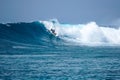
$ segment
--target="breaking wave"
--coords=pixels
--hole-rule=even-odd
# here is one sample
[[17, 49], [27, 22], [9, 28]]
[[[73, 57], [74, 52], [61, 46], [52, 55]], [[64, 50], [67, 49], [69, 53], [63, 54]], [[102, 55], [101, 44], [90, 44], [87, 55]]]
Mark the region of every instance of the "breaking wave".
[[[75, 24], [77, 25], [69, 24], [61, 24], [56, 20], [51, 20], [47, 21], [39, 21], [27, 23], [23, 22], [24, 23], [14, 23], [0, 24], [0, 40], [2, 41], [7, 40], [5, 41], [10, 41], [15, 42], [27, 44], [42, 45], [49, 45], [53, 44], [57, 45], [62, 43], [63, 44], [70, 44], [75, 45], [73, 44], [80, 45], [120, 45], [120, 28], [113, 28], [104, 26], [100, 26], [95, 23], [97, 22], [90, 22], [86, 24]], [[55, 36], [51, 31], [51, 29], [54, 29], [56, 34]]]
[[60, 38], [61, 38], [68, 41], [73, 42], [77, 42], [78, 45], [78, 43], [88, 45], [92, 44], [99, 45], [97, 44], [107, 45], [111, 44], [115, 45], [119, 45], [120, 43], [120, 28], [113, 28], [104, 26], [100, 26], [95, 23], [97, 22], [90, 22], [86, 24], [79, 24], [75, 25], [67, 24], [61, 24], [57, 22], [59, 21], [54, 20], [56, 21], [52, 20], [54, 21], [40, 21], [40, 23], [43, 23], [47, 29], [55, 28], [56, 32]]

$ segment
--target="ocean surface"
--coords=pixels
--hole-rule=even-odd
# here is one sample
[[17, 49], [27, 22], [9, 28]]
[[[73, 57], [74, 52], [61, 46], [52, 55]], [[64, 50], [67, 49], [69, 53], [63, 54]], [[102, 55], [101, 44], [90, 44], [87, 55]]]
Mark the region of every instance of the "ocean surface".
[[[37, 21], [33, 22], [9, 23], [1, 23], [0, 26], [0, 80], [120, 80], [120, 27], [116, 28], [104, 26], [100, 26], [95, 23], [96, 22], [92, 22], [85, 24], [61, 24], [56, 20], [52, 20], [48, 21]], [[55, 36], [50, 30], [50, 29], [54, 29], [56, 34]]]

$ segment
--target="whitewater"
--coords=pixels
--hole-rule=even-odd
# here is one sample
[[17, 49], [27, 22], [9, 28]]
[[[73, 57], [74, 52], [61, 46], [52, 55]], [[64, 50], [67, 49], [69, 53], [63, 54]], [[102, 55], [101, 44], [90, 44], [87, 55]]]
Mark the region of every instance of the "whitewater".
[[56, 30], [57, 36], [59, 36], [61, 38], [71, 42], [77, 42], [77, 44], [80, 43], [78, 44], [93, 45], [120, 45], [120, 27], [116, 28], [107, 26], [100, 26], [95, 23], [97, 22], [90, 22], [86, 24], [75, 24], [77, 25], [69, 24], [61, 24], [57, 21], [59, 20], [51, 20], [47, 21], [40, 21], [41, 24], [42, 22], [49, 31], [52, 28]]

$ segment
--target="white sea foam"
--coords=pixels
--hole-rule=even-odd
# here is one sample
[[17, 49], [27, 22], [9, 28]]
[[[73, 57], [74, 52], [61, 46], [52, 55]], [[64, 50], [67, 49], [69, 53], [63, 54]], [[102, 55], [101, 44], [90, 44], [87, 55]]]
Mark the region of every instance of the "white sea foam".
[[120, 45], [120, 28], [116, 29], [117, 28], [113, 28], [102, 26], [97, 25], [96, 22], [90, 22], [86, 24], [79, 24], [75, 25], [67, 24], [59, 24], [58, 22], [54, 23], [51, 21], [41, 21], [46, 27], [46, 28], [50, 30], [52, 28], [54, 28], [59, 36], [60, 37], [63, 39], [65, 39], [72, 42], [78, 42], [84, 44], [113, 44]]

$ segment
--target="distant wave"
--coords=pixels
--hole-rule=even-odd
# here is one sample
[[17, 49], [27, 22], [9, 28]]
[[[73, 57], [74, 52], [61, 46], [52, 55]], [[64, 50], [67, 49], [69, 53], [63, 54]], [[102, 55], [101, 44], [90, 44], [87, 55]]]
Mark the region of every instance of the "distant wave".
[[[66, 44], [70, 44], [75, 45], [73, 44], [80, 45], [120, 45], [120, 28], [116, 29], [117, 28], [113, 28], [102, 26], [97, 25], [95, 22], [91, 22], [86, 24], [78, 24], [74, 25], [70, 24], [61, 24], [56, 20], [50, 20], [48, 21], [39, 21], [27, 23], [21, 22], [23, 23], [14, 23], [0, 24], [0, 40], [6, 40], [14, 42], [22, 43], [26, 44], [43, 45], [50, 45], [48, 44], [54, 45], [52, 44], [56, 45], [61, 44], [61, 43], [65, 45]], [[50, 31], [52, 29], [54, 29], [57, 35], [58, 36], [53, 35]]]

